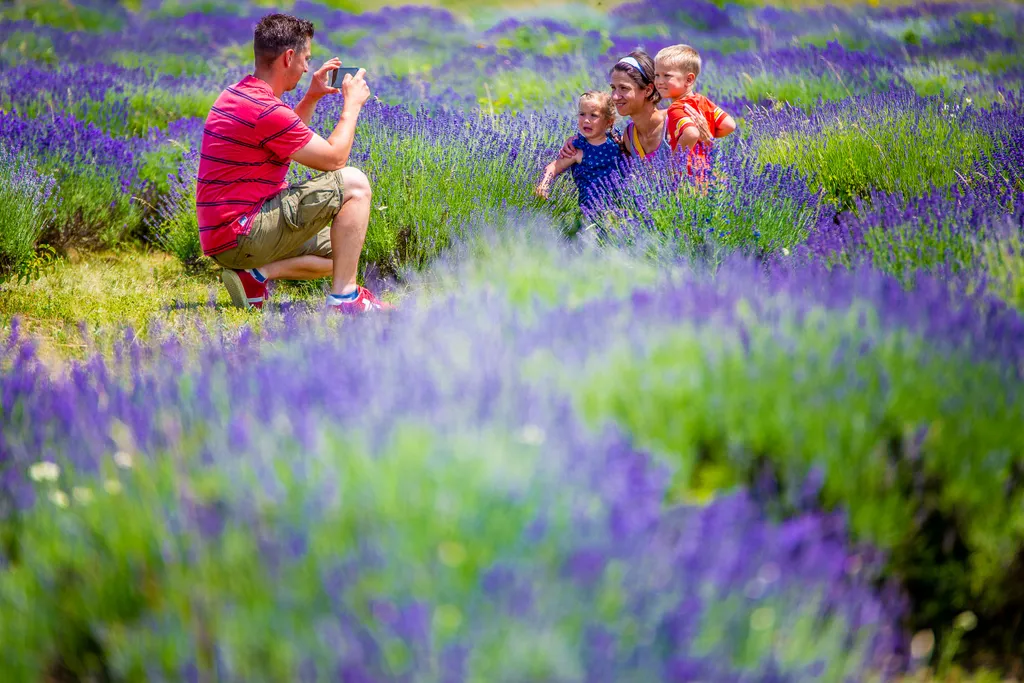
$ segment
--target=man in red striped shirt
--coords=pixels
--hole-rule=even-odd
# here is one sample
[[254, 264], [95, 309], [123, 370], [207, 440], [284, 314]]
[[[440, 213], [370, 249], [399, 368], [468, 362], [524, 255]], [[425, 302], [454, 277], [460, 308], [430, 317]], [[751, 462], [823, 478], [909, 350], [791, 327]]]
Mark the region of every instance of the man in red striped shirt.
[[[339, 89], [328, 86], [330, 73], [342, 65], [337, 58], [330, 60], [313, 74], [308, 92], [293, 110], [280, 99], [283, 93], [295, 89], [308, 69], [314, 26], [309, 22], [289, 15], [273, 14], [263, 17], [254, 30], [255, 72], [223, 91], [211, 109], [204, 129], [198, 173], [196, 206], [202, 250], [224, 267], [222, 279], [237, 307], [261, 308], [266, 297], [268, 280], [333, 277], [327, 305], [342, 312], [355, 313], [389, 307], [357, 283], [358, 264], [368, 225], [372, 189], [363, 171], [347, 166], [359, 113], [370, 94], [362, 71], [345, 77]], [[307, 126], [320, 98], [342, 92], [345, 101], [336, 127], [325, 140]], [[322, 173], [305, 182], [289, 186], [285, 179], [292, 160]]]

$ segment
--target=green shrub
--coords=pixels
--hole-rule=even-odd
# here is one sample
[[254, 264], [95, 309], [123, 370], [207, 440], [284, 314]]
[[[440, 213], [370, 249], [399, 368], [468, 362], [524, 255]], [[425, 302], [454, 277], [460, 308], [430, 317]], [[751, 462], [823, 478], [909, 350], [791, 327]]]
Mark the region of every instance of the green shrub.
[[820, 101], [832, 101], [844, 99], [850, 95], [849, 89], [833, 75], [807, 76], [795, 74], [779, 75], [767, 73], [762, 73], [755, 76], [747, 76], [742, 82], [743, 93], [746, 98], [756, 103], [774, 102], [794, 105], [809, 111]]
[[12, 278], [30, 279], [37, 273], [40, 261], [37, 257], [37, 242], [44, 229], [53, 216], [53, 195], [55, 182], [52, 177], [38, 172], [34, 161], [25, 155], [13, 155], [0, 146], [0, 283]]
[[762, 164], [791, 164], [810, 179], [814, 187], [823, 187], [827, 197], [844, 206], [852, 206], [855, 198], [866, 198], [872, 190], [916, 196], [926, 193], [932, 186], [943, 188], [959, 181], [957, 170], [969, 168], [993, 147], [991, 140], [973, 126], [970, 118], [957, 107], [929, 101], [917, 111], [911, 111], [865, 105], [831, 116], [819, 129], [799, 130], [764, 139], [756, 156]]
[[44, 235], [46, 241], [61, 244], [75, 243], [81, 246], [92, 246], [113, 247], [124, 239], [138, 235], [143, 215], [140, 204], [131, 194], [123, 191], [116, 179], [104, 173], [79, 167], [71, 167], [59, 162], [49, 162], [43, 166], [58, 179], [60, 202], [57, 208], [53, 228]]
[[157, 241], [160, 246], [178, 260], [187, 274], [201, 272], [210, 267], [211, 262], [203, 253], [200, 241], [197, 218], [194, 201], [180, 201], [165, 211], [164, 218], [157, 232]]
[[419, 134], [415, 130], [403, 131], [375, 122], [360, 131], [359, 142], [368, 146], [368, 160], [360, 165], [370, 178], [373, 189], [373, 209], [363, 257], [382, 266], [385, 272], [394, 272], [406, 264], [421, 264], [438, 253], [473, 223], [497, 219], [516, 207], [537, 206], [537, 201], [532, 192], [539, 171], [532, 164], [526, 144], [540, 144], [536, 139], [524, 141], [524, 148], [513, 161], [506, 150], [493, 149], [485, 153], [466, 144]]
[[21, 64], [26, 63], [37, 64], [54, 65], [58, 62], [51, 39], [45, 36], [40, 36], [33, 33], [21, 31], [13, 31], [0, 45], [0, 63], [13, 64]]
[[607, 87], [595, 80], [595, 74], [584, 70], [566, 73], [553, 84], [548, 76], [540, 74], [531, 68], [498, 71], [494, 76], [480, 81], [476, 92], [479, 105], [484, 112], [527, 111], [548, 108], [554, 108], [565, 111], [572, 111], [579, 94], [589, 89], [603, 90]]

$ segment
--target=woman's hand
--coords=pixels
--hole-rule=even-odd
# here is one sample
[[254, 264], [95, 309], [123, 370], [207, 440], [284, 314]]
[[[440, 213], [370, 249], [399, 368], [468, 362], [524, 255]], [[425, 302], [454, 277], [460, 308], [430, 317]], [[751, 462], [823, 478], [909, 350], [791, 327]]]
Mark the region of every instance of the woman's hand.
[[334, 88], [329, 85], [330, 74], [341, 66], [342, 62], [336, 57], [329, 60], [323, 65], [313, 74], [307, 96], [318, 100], [327, 95], [341, 92], [338, 88]]
[[579, 150], [573, 144], [573, 138], [569, 138], [560, 150], [558, 154], [558, 159], [567, 159], [575, 157]]
[[689, 104], [685, 104], [684, 108], [697, 129], [699, 136], [698, 141], [703, 142], [710, 142], [713, 138], [712, 133], [705, 117]]

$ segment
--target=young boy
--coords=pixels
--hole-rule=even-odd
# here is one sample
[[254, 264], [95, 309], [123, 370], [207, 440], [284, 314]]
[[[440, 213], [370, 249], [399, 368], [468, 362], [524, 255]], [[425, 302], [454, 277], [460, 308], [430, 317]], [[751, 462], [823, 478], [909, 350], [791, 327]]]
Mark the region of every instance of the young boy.
[[700, 142], [699, 130], [687, 109], [687, 105], [705, 118], [712, 136], [716, 138], [724, 137], [732, 133], [736, 127], [734, 119], [705, 97], [693, 91], [695, 82], [701, 71], [701, 58], [697, 50], [687, 45], [680, 44], [664, 48], [657, 53], [655, 60], [654, 84], [660, 95], [673, 101], [667, 112], [666, 127], [672, 151], [690, 150], [690, 158], [705, 160], [710, 146]]

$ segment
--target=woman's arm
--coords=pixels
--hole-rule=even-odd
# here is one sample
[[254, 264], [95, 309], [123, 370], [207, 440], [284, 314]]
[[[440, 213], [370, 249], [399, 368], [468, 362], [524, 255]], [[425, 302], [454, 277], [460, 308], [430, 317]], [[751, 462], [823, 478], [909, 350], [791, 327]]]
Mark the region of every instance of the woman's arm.
[[581, 161], [582, 152], [578, 150], [572, 157], [564, 158], [560, 157], [550, 163], [545, 167], [544, 174], [540, 183], [535, 190], [536, 194], [546, 199], [549, 196], [551, 184], [555, 178], [573, 165]]

